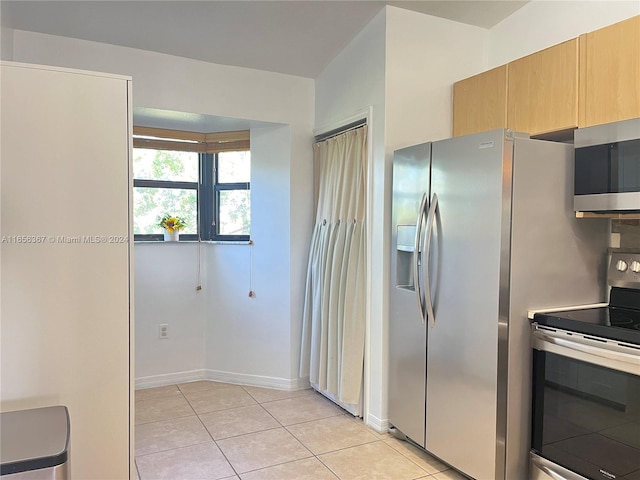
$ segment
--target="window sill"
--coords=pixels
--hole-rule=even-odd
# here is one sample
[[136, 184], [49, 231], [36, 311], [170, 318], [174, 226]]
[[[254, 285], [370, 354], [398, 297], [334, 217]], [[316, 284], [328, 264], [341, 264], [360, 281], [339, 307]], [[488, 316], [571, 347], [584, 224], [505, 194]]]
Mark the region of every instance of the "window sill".
[[134, 241], [134, 245], [141, 244], [167, 244], [171, 245], [180, 244], [196, 244], [200, 243], [205, 244], [235, 245], [250, 245], [253, 241], [241, 241], [233, 240], [229, 241], [215, 240], [206, 241], [188, 240], [182, 240], [177, 242], [160, 240], [142, 240], [138, 241]]

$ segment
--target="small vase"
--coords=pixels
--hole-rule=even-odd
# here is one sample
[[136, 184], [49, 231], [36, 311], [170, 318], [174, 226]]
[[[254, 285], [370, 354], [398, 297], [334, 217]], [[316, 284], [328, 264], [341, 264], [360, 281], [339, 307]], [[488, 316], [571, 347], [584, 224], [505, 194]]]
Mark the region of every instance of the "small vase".
[[164, 241], [177, 242], [179, 241], [179, 232], [177, 231], [173, 232], [175, 233], [170, 233], [165, 231], [164, 234]]

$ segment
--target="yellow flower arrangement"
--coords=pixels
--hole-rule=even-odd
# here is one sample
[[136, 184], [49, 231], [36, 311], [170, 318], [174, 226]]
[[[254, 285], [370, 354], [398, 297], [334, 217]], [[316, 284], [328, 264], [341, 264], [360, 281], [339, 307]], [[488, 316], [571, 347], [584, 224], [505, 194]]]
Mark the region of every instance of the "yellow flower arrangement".
[[165, 229], [168, 233], [172, 234], [186, 228], [186, 224], [183, 220], [178, 217], [175, 217], [169, 214], [165, 214], [160, 220], [158, 224], [161, 227]]

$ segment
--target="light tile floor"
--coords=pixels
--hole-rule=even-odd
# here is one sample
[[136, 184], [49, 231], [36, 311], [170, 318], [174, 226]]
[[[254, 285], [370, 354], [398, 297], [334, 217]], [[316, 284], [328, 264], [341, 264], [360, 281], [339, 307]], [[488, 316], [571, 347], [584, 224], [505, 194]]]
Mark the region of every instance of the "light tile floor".
[[419, 449], [387, 434], [379, 434], [317, 393], [311, 390], [290, 392], [253, 387], [246, 387], [208, 381], [199, 381], [136, 391], [136, 480], [218, 480], [225, 479], [248, 480], [407, 480], [415, 479], [448, 480], [464, 480], [462, 476]]

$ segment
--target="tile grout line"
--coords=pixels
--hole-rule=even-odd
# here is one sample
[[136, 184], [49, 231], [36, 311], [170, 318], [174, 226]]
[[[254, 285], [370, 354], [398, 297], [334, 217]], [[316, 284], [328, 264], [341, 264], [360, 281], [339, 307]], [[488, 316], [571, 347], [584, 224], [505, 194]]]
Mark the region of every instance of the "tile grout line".
[[[262, 470], [274, 467], [293, 463], [307, 459], [314, 459], [318, 462], [336, 478], [340, 480], [339, 475], [335, 472], [321, 459], [319, 455], [325, 455], [379, 442], [386, 446], [417, 467], [425, 473], [415, 479], [430, 478], [439, 473], [449, 470], [448, 466], [443, 464], [444, 470], [439, 470], [433, 474], [427, 471], [415, 460], [409, 456], [410, 452], [404, 452], [385, 441], [384, 437], [374, 439], [363, 443], [316, 454], [299, 438], [289, 428], [342, 416], [354, 421], [359, 430], [367, 431], [368, 427], [361, 422], [356, 422], [357, 418], [342, 409], [337, 414], [326, 417], [316, 418], [286, 425], [277, 419], [264, 405], [285, 400], [296, 400], [312, 395], [313, 391], [304, 394], [291, 397], [267, 400], [262, 402], [242, 385], [234, 385], [230, 384], [224, 387], [218, 386], [211, 388], [203, 388], [190, 393], [208, 392], [214, 390], [222, 390], [229, 387], [238, 386], [250, 397], [255, 404], [235, 406], [219, 410], [198, 413], [184, 391], [176, 384], [177, 391], [169, 392], [158, 397], [146, 399], [139, 401], [152, 400], [181, 396], [193, 411], [193, 415], [186, 415], [168, 419], [169, 420], [184, 418], [188, 418], [195, 415], [213, 444], [217, 447], [237, 478], [241, 478], [241, 474], [235, 468], [203, 421], [200, 415], [207, 415], [221, 413], [226, 411], [258, 405], [279, 426], [247, 433], [258, 433], [282, 428], [286, 432], [301, 446], [306, 450], [309, 456], [259, 468], [245, 472], [243, 474]], [[152, 452], [142, 455], [136, 455], [135, 457], [142, 457], [156, 453], [166, 452], [210, 442], [206, 441], [186, 446], [172, 448], [158, 452]], [[134, 425], [136, 427], [166, 421], [166, 419]], [[135, 468], [140, 480], [143, 480], [137, 462], [137, 458], [135, 458]], [[246, 433], [220, 439], [221, 441], [242, 436]]]
[[[178, 450], [178, 449], [182, 448], [186, 448], [198, 445], [202, 445], [210, 442], [199, 442], [194, 444], [157, 451], [142, 455], [134, 455], [134, 460], [137, 472], [140, 480], [144, 480], [141, 475], [138, 467], [137, 458], [155, 454]], [[194, 411], [194, 415], [182, 416], [163, 420], [159, 420], [154, 422], [149, 422], [135, 425], [135, 428], [142, 425], [147, 425], [153, 423], [157, 423], [168, 420], [172, 420], [182, 418], [187, 418], [193, 416], [197, 417], [201, 424], [202, 422], [188, 400], [181, 391], [178, 386], [178, 391], [185, 401], [189, 404], [190, 408]], [[207, 434], [211, 437], [209, 432], [203, 424], [203, 426]], [[237, 473], [229, 461], [229, 464], [237, 476]], [[219, 448], [219, 447], [216, 443], [216, 447]]]
[[[176, 385], [179, 394], [187, 403], [194, 413], [194, 415], [198, 420], [215, 446], [216, 446], [223, 456], [225, 460], [233, 471], [235, 476], [239, 478], [239, 474], [224, 453], [202, 421], [191, 403], [177, 384]], [[200, 442], [190, 445], [168, 449], [150, 453], [143, 455], [134, 455], [134, 463], [140, 480], [144, 480], [141, 475], [138, 466], [137, 457], [142, 457], [149, 455], [177, 450], [181, 448], [186, 448], [198, 445], [203, 445], [210, 442]], [[144, 425], [157, 422], [147, 422], [143, 424], [138, 424], [134, 426], [136, 429], [138, 425]], [[190, 416], [176, 417], [177, 418], [185, 418], [193, 416], [189, 415]], [[157, 397], [161, 399], [166, 397]], [[165, 420], [159, 420], [158, 423]], [[174, 394], [173, 396], [179, 396]]]
[[137, 475], [137, 478], [140, 480], [142, 480], [142, 476], [141, 475], [138, 467], [137, 460], [136, 456], [134, 454], [134, 464]]
[[183, 415], [167, 418], [146, 422], [135, 424], [135, 427], [143, 426], [170, 420], [174, 420], [182, 418], [186, 418], [194, 416], [198, 416], [197, 415], [196, 413], [193, 414]]
[[[311, 456], [300, 459], [295, 460], [274, 465], [272, 466], [282, 465], [305, 459], [306, 458], [316, 458], [314, 453], [294, 435], [289, 431], [287, 427], [283, 424], [269, 411], [263, 406], [263, 403], [271, 403], [269, 402], [261, 402], [257, 399], [248, 391], [243, 387], [246, 393], [250, 395], [258, 404], [279, 426], [273, 428], [282, 428], [288, 433], [304, 448], [308, 451]], [[255, 472], [262, 469], [256, 469]], [[264, 467], [269, 469], [271, 467]], [[292, 398], [297, 398], [296, 396]]]
[[[196, 413], [190, 403], [183, 394], [178, 385], [176, 384], [167, 386], [175, 386], [179, 394], [179, 395], [175, 394], [148, 399], [138, 400], [140, 401], [134, 401], [135, 407], [137, 407], [138, 402], [153, 401], [166, 398], [175, 397], [181, 396], [187, 403], [193, 412], [194, 416]], [[147, 425], [153, 423], [180, 418], [187, 418], [193, 415], [179, 415], [179, 416], [166, 419], [154, 420], [154, 421], [139, 423], [134, 423], [134, 428], [143, 425]]]
[[[283, 425], [284, 428], [295, 438], [307, 448], [309, 449], [302, 441], [302, 440], [295, 435], [295, 433], [288, 429], [292, 427], [305, 424], [324, 421], [329, 419], [339, 417], [337, 416], [334, 417], [327, 417], [316, 419], [295, 424], [287, 425], [288, 426]], [[327, 453], [331, 453], [337, 451], [343, 450], [351, 447], [338, 448], [338, 449], [320, 453], [316, 454], [315, 452], [312, 452], [314, 456], [318, 457], [319, 455], [323, 455]], [[379, 439], [373, 439], [375, 440], [365, 442], [357, 445], [362, 445], [379, 441]]]
[[[355, 417], [345, 410], [336, 415], [310, 420], [306, 420], [301, 422], [285, 425], [272, 415], [263, 405], [263, 403], [273, 403], [282, 400], [289, 400], [295, 398], [299, 398], [317, 393], [312, 390], [307, 394], [283, 399], [279, 399], [262, 402], [260, 402], [256, 399], [264, 410], [271, 415], [274, 420], [291, 435], [313, 455], [306, 458], [314, 458], [330, 472], [336, 479], [341, 480], [337, 473], [332, 470], [319, 456], [328, 453], [344, 450], [353, 447], [348, 447], [318, 454], [312, 451], [294, 433], [289, 430], [289, 427], [320, 421], [341, 416]], [[288, 463], [292, 463], [299, 460], [289, 461], [278, 465], [283, 465]], [[364, 443], [373, 443], [378, 441], [382, 441], [382, 439], [375, 439], [374, 441]], [[326, 399], [324, 397], [320, 396], [316, 398]], [[263, 469], [257, 469], [252, 471], [258, 471]], [[250, 395], [252, 393], [246, 392]]]
[[203, 441], [205, 442], [200, 442], [188, 445], [185, 445], [166, 449], [143, 454], [141, 455], [136, 455], [135, 458], [144, 457], [160, 453], [164, 453], [172, 451], [195, 446], [202, 445], [209, 443], [211, 443], [208, 441]]
[[[239, 407], [235, 407], [207, 412], [198, 413], [180, 388], [178, 388], [195, 413], [201, 423], [213, 441], [233, 470], [236, 475], [241, 479], [241, 474], [237, 471], [218, 443], [218, 440], [214, 439], [212, 435], [200, 417], [200, 415], [222, 412], [234, 409], [254, 406], [258, 406], [274, 420], [279, 426], [249, 433], [258, 433], [282, 428], [288, 433], [308, 452], [310, 456], [295, 460], [284, 462], [253, 470], [242, 473], [248, 473], [286, 464], [305, 459], [314, 458], [318, 457], [303, 443], [294, 435], [289, 431], [287, 427], [271, 414], [263, 405], [263, 403], [270, 403], [282, 400], [287, 400], [291, 398], [299, 398], [308, 394], [282, 399], [278, 399], [269, 401], [261, 402], [241, 385], [237, 385], [256, 402], [254, 405], [244, 405]], [[232, 438], [236, 438], [248, 434], [239, 434], [219, 440], [224, 440]], [[203, 389], [203, 391], [212, 389]]]
[[250, 395], [260, 404], [265, 404], [272, 403], [289, 400], [294, 400], [309, 396], [311, 396], [311, 394], [307, 394], [298, 396], [282, 398], [279, 399], [267, 400], [261, 402], [254, 397], [248, 392], [246, 392]]
[[178, 388], [182, 393], [183, 396], [193, 410], [200, 423], [207, 433], [211, 440], [221, 453], [225, 460], [232, 469], [236, 477], [241, 478], [239, 473], [231, 462], [215, 439], [213, 437], [211, 433], [206, 426], [187, 397], [184, 394], [180, 388]]
[[267, 428], [263, 430], [259, 430], [254, 432], [244, 433], [227, 437], [216, 440], [214, 439], [215, 442], [228, 440], [233, 439], [247, 435], [252, 435], [250, 434], [265, 432], [282, 428], [282, 426], [275, 426], [277, 427], [273, 427]]
[[343, 480], [338, 476], [337, 472], [334, 472], [329, 465], [328, 465], [318, 456], [316, 456], [316, 459], [330, 472], [339, 480]]
[[[195, 416], [203, 427], [211, 440], [219, 450], [233, 471], [236, 476], [240, 477], [240, 473], [235, 468], [227, 457], [217, 441], [212, 435], [200, 417], [200, 415], [215, 413], [233, 409], [245, 407], [246, 406], [236, 407], [231, 407], [227, 409], [217, 410], [210, 412], [204, 412], [198, 413], [192, 403], [177, 383], [175, 386], [177, 390], [154, 398], [139, 400], [141, 402], [181, 396], [187, 403], [195, 415], [187, 415], [174, 418], [185, 418]], [[308, 452], [310, 456], [299, 459], [293, 461], [276, 464], [263, 468], [269, 468], [274, 466], [281, 465], [304, 459], [315, 458], [324, 465], [314, 452], [313, 452], [297, 437], [269, 411], [263, 405], [263, 403], [271, 403], [283, 400], [288, 400], [294, 398], [298, 398], [314, 394], [311, 392], [298, 396], [281, 399], [268, 400], [261, 402], [248, 391], [243, 385], [238, 385], [250, 398], [280, 426], [260, 431], [266, 431], [281, 428], [288, 433]], [[148, 455], [176, 450], [183, 447], [176, 447], [176, 448], [153, 452], [143, 455], [138, 455], [135, 457], [142, 457]], [[198, 393], [206, 391], [228, 388], [216, 386], [217, 387], [207, 388], [188, 393]], [[159, 420], [155, 421], [138, 424], [135, 426], [160, 422], [166, 420]], [[142, 480], [137, 463], [138, 462], [134, 460], [138, 476]], [[289, 425], [290, 426], [308, 423], [314, 420], [312, 420]], [[236, 435], [228, 438], [235, 438], [243, 435]], [[209, 442], [202, 442], [194, 445], [204, 444]], [[333, 417], [324, 417], [324, 418], [315, 420], [320, 420]], [[251, 470], [253, 471], [263, 470], [261, 469]], [[336, 474], [329, 469], [334, 476]]]
[[182, 393], [178, 389], [178, 391], [171, 394], [148, 398], [144, 398], [136, 400], [135, 399], [135, 403], [144, 402], [152, 400], [156, 400], [168, 398], [172, 397], [176, 397]]
[[[187, 401], [193, 410], [196, 415], [208, 414], [230, 410], [237, 408], [247, 407], [256, 405], [260, 405], [245, 389], [245, 393], [247, 393], [255, 403], [247, 405], [243, 405], [224, 408], [211, 411], [203, 412], [197, 412], [187, 397], [183, 393], [183, 396]], [[219, 388], [205, 389], [194, 392], [189, 393], [198, 393], [206, 391], [215, 390], [222, 390], [225, 388], [217, 387]], [[237, 386], [242, 387], [238, 385], [231, 385], [232, 388]]]
[[[263, 406], [263, 403], [271, 403], [276, 401], [289, 399], [290, 398], [261, 402], [243, 387], [243, 388], [258, 404], [280, 427], [273, 427], [276, 428], [283, 428], [288, 433], [309, 452], [311, 456], [274, 465], [250, 471], [253, 472], [280, 465], [284, 465], [296, 462], [302, 460], [312, 458], [316, 459], [319, 462], [335, 477], [340, 480], [338, 476], [327, 466], [319, 459], [317, 455], [289, 430], [287, 426], [282, 423], [270, 412]], [[292, 398], [299, 398], [308, 394], [306, 394], [299, 397], [289, 397]], [[304, 424], [309, 422], [300, 422]], [[299, 424], [291, 424], [295, 426]], [[243, 473], [249, 473], [248, 471]]]
[[[408, 455], [393, 446], [382, 440], [386, 445], [401, 455], [405, 458], [424, 470], [427, 471], [422, 467], [414, 460]], [[430, 476], [447, 471], [452, 469], [438, 459], [436, 460], [443, 465], [444, 469], [433, 473], [425, 472]], [[432, 455], [428, 454], [433, 458], [436, 459]], [[405, 441], [407, 444], [411, 445], [410, 443]], [[422, 477], [417, 477], [420, 478]]]

